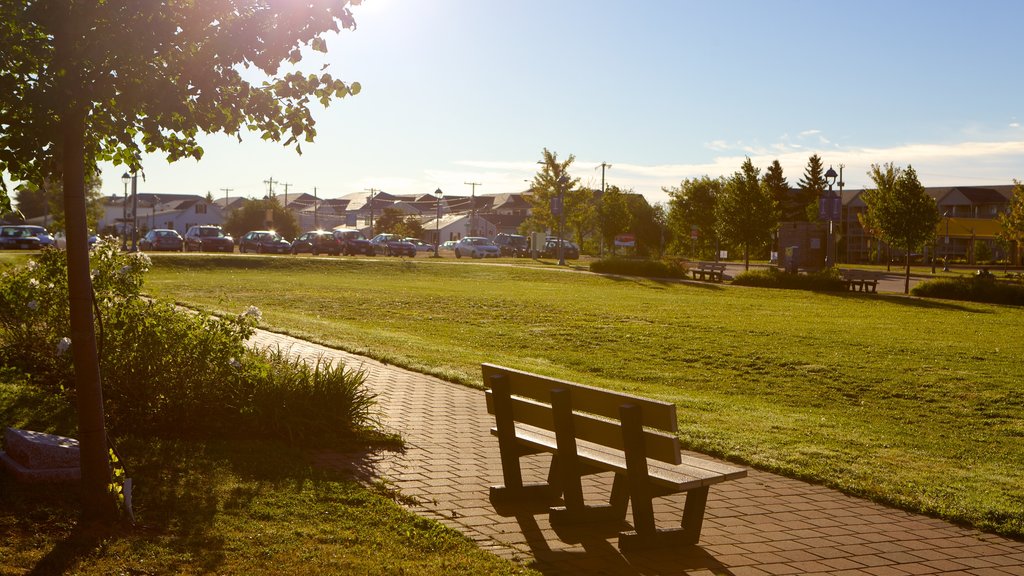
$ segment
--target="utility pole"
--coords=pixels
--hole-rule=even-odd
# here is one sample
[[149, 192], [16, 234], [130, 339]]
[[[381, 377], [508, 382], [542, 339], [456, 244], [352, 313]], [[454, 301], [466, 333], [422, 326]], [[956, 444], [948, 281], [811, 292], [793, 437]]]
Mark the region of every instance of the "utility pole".
[[[844, 228], [842, 216], [842, 193], [845, 184], [843, 180], [843, 170], [845, 166], [844, 164], [839, 164], [839, 182], [837, 183], [839, 190], [839, 196], [838, 203], [839, 201], [840, 224], [840, 233], [843, 237], [846, 250], [846, 255], [845, 262], [849, 263], [849, 250], [850, 246], [849, 239], [845, 238]], [[850, 226], [846, 226], [847, 231]]]
[[477, 236], [476, 219], [475, 192], [475, 188], [482, 185], [481, 183], [473, 182], [464, 182], [465, 185], [469, 185], [472, 187], [471, 198], [471, 209], [470, 232], [470, 236]]
[[369, 227], [370, 232], [368, 237], [373, 238], [374, 234], [373, 233], [374, 229], [373, 227], [374, 205], [374, 196], [381, 191], [370, 187], [370, 189], [364, 189], [369, 192], [369, 202], [368, 202], [370, 210]]
[[279, 181], [275, 181], [272, 176], [268, 180], [264, 180], [263, 183], [268, 185], [268, 198], [274, 197], [274, 192], [273, 187], [275, 183], [279, 183]]
[[602, 187], [601, 189], [603, 194], [605, 191], [605, 170], [610, 168], [613, 166], [605, 162], [603, 162], [597, 167], [594, 169], [601, 168], [602, 174]]
[[222, 188], [219, 190], [225, 192], [225, 203], [223, 208], [222, 213], [227, 210], [228, 204], [228, 193], [234, 189], [226, 188]]
[[287, 212], [288, 200], [288, 187], [292, 184], [288, 183], [282, 183], [278, 183], [284, 186], [284, 202], [283, 207]]
[[319, 230], [318, 221], [318, 213], [317, 215], [318, 208], [317, 189], [315, 186], [313, 190], [314, 192], [314, 229]]

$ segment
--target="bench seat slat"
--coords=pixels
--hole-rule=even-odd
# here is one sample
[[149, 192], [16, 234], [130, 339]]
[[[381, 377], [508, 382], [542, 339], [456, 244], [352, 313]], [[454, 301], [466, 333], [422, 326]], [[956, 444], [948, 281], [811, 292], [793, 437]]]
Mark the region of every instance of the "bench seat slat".
[[571, 390], [573, 411], [586, 412], [613, 419], [619, 419], [619, 406], [627, 403], [641, 406], [644, 426], [674, 433], [678, 432], [678, 420], [675, 404], [570, 382], [485, 363], [481, 365], [485, 386], [491, 376], [500, 374], [508, 378], [512, 395], [525, 397], [549, 404], [551, 390], [557, 388], [566, 388]]

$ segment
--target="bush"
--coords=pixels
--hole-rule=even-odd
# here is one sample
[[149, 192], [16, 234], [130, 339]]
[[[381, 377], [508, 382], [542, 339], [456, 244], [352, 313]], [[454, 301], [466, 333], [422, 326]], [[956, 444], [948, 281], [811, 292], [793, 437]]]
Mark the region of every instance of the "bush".
[[[366, 390], [364, 374], [319, 360], [312, 366], [301, 360], [289, 360], [281, 351], [260, 353], [245, 346], [261, 314], [253, 307], [236, 317], [220, 318], [184, 311], [166, 303], [150, 301], [140, 296], [143, 276], [151, 263], [143, 254], [121, 252], [115, 242], [100, 241], [90, 255], [105, 409], [109, 430], [116, 435], [132, 433], [170, 437], [208, 437], [214, 435], [272, 437], [305, 442], [327, 441], [345, 433], [366, 430], [375, 424], [372, 412], [374, 396]], [[37, 259], [0, 276], [0, 360], [28, 375], [35, 387], [62, 394], [70, 402], [75, 380], [70, 355], [66, 259], [60, 250], [44, 250]]]
[[590, 270], [597, 273], [616, 274], [656, 278], [685, 278], [687, 271], [686, 263], [681, 260], [658, 260], [630, 259], [614, 257], [595, 261], [590, 264]]
[[808, 273], [791, 274], [773, 267], [771, 268], [746, 271], [736, 276], [732, 283], [737, 285], [767, 288], [794, 289], [817, 291], [844, 291], [846, 287], [838, 270], [834, 268], [828, 268], [818, 272]]
[[922, 297], [935, 298], [1012, 305], [1024, 305], [1024, 286], [1018, 284], [998, 281], [991, 273], [981, 273], [970, 277], [944, 278], [930, 280], [919, 284], [911, 290], [911, 294]]

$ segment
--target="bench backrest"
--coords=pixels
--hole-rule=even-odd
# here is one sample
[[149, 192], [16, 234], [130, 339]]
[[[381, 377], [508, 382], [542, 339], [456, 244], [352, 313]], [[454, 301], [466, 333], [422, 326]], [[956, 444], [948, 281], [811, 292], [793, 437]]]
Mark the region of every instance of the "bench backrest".
[[640, 407], [646, 454], [648, 458], [674, 464], [681, 462], [679, 441], [676, 435], [678, 423], [674, 404], [579, 384], [490, 364], [482, 364], [484, 382], [487, 387], [487, 405], [489, 414], [495, 414], [494, 395], [491, 389], [495, 378], [503, 379], [509, 388], [514, 421], [548, 430], [554, 430], [554, 414], [551, 404], [552, 390], [569, 390], [575, 436], [579, 439], [619, 450], [624, 449], [619, 411], [621, 406], [627, 404]]
[[724, 271], [726, 267], [726, 263], [718, 263], [710, 262], [708, 263], [702, 262], [698, 264], [698, 269], [704, 270], [719, 271]]

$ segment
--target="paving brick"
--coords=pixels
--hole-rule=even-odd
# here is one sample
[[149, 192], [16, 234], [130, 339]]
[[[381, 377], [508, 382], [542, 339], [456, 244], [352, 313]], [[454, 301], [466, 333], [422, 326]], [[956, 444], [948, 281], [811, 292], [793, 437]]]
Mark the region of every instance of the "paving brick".
[[[663, 574], [761, 576], [772, 574], [828, 574], [834, 576], [905, 576], [915, 574], [971, 574], [975, 576], [1024, 576], [1024, 543], [968, 529], [848, 496], [828, 488], [751, 469], [747, 478], [715, 485], [711, 489], [700, 546], [620, 554], [616, 535], [628, 522], [553, 528], [548, 520], [546, 503], [525, 503], [497, 506], [489, 500], [488, 487], [502, 482], [501, 462], [496, 440], [489, 432], [494, 420], [487, 414], [482, 391], [261, 330], [252, 339], [256, 345], [277, 347], [310, 359], [318, 356], [364, 370], [368, 388], [378, 394], [378, 407], [387, 429], [401, 434], [407, 446], [404, 452], [347, 454], [319, 451], [308, 454], [313, 464], [366, 479], [382, 479], [416, 501], [409, 510], [459, 530], [485, 550], [523, 564], [532, 564], [548, 576], [587, 574]], [[654, 500], [659, 526], [677, 526], [685, 498], [677, 495]], [[551, 456], [537, 455], [521, 459], [525, 481], [545, 481]], [[611, 475], [588, 476], [583, 487], [588, 501], [608, 499]], [[689, 456], [712, 458], [688, 451]]]

